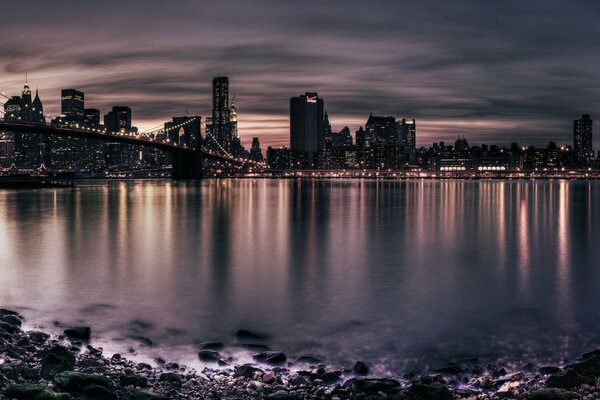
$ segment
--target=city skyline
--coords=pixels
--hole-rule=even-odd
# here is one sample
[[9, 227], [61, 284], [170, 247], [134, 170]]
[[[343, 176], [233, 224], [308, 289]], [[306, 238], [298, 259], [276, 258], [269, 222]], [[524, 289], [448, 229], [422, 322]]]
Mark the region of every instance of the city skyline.
[[[254, 136], [260, 137], [262, 146], [287, 145], [289, 132], [288, 100], [299, 93], [316, 91], [325, 99], [333, 130], [338, 131], [347, 124], [352, 132], [365, 123], [369, 113], [419, 120], [418, 147], [464, 135], [472, 142], [544, 144], [549, 140], [569, 144], [573, 120], [583, 113], [593, 115], [598, 107], [598, 72], [593, 68], [597, 56], [589, 50], [600, 34], [593, 22], [598, 6], [585, 1], [569, 7], [559, 2], [520, 4], [516, 2], [488, 5], [460, 2], [448, 4], [431, 1], [398, 5], [380, 0], [369, 7], [356, 2], [332, 3], [306, 8], [278, 2], [267, 2], [253, 8], [241, 3], [200, 4], [180, 1], [176, 6], [155, 4], [145, 7], [134, 1], [121, 5], [121, 16], [106, 17], [116, 4], [112, 1], [82, 5], [69, 1], [56, 1], [52, 5], [38, 4], [39, 12], [33, 13], [19, 4], [6, 10], [7, 18], [21, 21], [23, 34], [2, 45], [0, 89], [10, 95], [19, 91], [27, 71], [33, 89], [38, 84], [47, 114], [55, 115], [61, 106], [55, 99], [63, 88], [78, 88], [87, 94], [87, 103], [105, 112], [117, 103], [132, 107], [135, 123], [142, 131], [174, 115], [210, 115], [211, 77], [229, 76], [239, 115], [239, 133], [246, 147]], [[85, 26], [85, 46], [70, 45], [71, 33]]]

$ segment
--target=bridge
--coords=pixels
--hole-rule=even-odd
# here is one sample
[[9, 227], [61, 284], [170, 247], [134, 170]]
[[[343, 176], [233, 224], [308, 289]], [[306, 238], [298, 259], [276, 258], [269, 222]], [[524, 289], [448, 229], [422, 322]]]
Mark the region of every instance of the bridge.
[[101, 128], [85, 127], [64, 127], [44, 123], [40, 124], [25, 122], [0, 120], [0, 131], [52, 135], [77, 138], [101, 140], [107, 142], [120, 143], [143, 146], [158, 149], [173, 155], [172, 179], [198, 179], [202, 177], [203, 160], [208, 159], [236, 165], [258, 164], [251, 160], [231, 156], [223, 150], [223, 154], [219, 154], [201, 147], [195, 149], [176, 143], [154, 139], [153, 134], [161, 130], [141, 133], [119, 132], [111, 132]]

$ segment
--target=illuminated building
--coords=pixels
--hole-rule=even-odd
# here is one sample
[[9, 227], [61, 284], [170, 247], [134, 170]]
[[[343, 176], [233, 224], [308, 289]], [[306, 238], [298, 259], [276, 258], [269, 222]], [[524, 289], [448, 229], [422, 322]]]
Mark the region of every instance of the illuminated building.
[[308, 161], [308, 165], [313, 166], [315, 163], [315, 158], [319, 150], [323, 149], [325, 144], [324, 125], [324, 104], [323, 100], [319, 98], [317, 93], [307, 93], [290, 99], [290, 147], [293, 152], [302, 153], [306, 153]]
[[592, 126], [593, 122], [590, 115], [584, 114], [580, 119], [574, 121], [574, 132], [573, 147], [575, 159], [579, 166], [588, 166], [592, 163], [594, 156], [592, 141]]

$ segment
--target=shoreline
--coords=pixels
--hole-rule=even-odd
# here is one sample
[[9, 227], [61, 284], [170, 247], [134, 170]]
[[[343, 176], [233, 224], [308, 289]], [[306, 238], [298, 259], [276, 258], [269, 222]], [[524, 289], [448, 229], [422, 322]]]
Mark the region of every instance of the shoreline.
[[21, 329], [24, 319], [18, 312], [0, 308], [0, 399], [112, 400], [217, 399], [263, 399], [282, 400], [305, 399], [349, 399], [366, 400], [389, 399], [423, 400], [492, 399], [600, 399], [600, 350], [583, 354], [577, 361], [563, 368], [556, 366], [535, 366], [524, 360], [520, 369], [508, 370], [502, 365], [478, 365], [478, 360], [469, 360], [470, 364], [451, 364], [425, 375], [409, 374], [400, 380], [372, 376], [368, 365], [360, 361], [344, 370], [327, 367], [322, 360], [307, 356], [291, 360], [282, 352], [272, 350], [265, 344], [266, 338], [257, 333], [241, 330], [235, 335], [251, 345], [247, 347], [254, 352], [254, 363], [235, 365], [219, 353], [226, 347], [220, 342], [209, 342], [198, 346], [198, 357], [201, 361], [216, 366], [199, 369], [158, 359], [156, 368], [144, 362], [133, 361], [120, 354], [104, 354], [102, 349], [89, 344], [94, 332], [88, 327], [67, 327], [60, 336], [46, 331]]

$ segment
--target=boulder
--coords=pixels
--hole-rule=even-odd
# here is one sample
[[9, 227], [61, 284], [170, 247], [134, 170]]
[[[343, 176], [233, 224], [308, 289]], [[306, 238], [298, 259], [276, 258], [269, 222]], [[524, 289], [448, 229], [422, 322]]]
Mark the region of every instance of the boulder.
[[83, 389], [83, 393], [87, 400], [118, 400], [118, 396], [113, 392], [105, 387], [96, 384], [92, 384], [87, 386]]
[[569, 389], [576, 388], [583, 384], [587, 384], [592, 386], [595, 385], [595, 380], [591, 378], [585, 377], [581, 375], [572, 369], [567, 369], [566, 371], [551, 375], [546, 382], [546, 386], [550, 388], [554, 388]]
[[67, 394], [58, 393], [46, 386], [37, 384], [16, 384], [9, 387], [5, 390], [4, 395], [7, 398], [22, 400], [70, 400], [71, 396]]
[[72, 371], [76, 360], [74, 355], [67, 349], [64, 346], [56, 345], [46, 351], [42, 359], [40, 373], [45, 376], [52, 377], [63, 371]]
[[59, 373], [54, 377], [54, 381], [61, 389], [71, 393], [82, 393], [86, 387], [93, 385], [99, 386], [109, 390], [113, 390], [113, 384], [111, 380], [104, 376], [96, 374], [89, 374], [71, 371], [64, 371]]
[[138, 375], [132, 374], [134, 375], [122, 375], [119, 377], [120, 383], [123, 386], [146, 387], [147, 385], [147, 380], [145, 377]]
[[198, 356], [201, 361], [208, 362], [217, 362], [221, 359], [221, 355], [216, 351], [212, 350], [201, 350], [198, 354]]
[[210, 350], [219, 351], [224, 349], [224, 344], [220, 342], [203, 342], [205, 343], [201, 343], [201, 350]]
[[260, 372], [262, 375], [263, 371], [260, 369], [247, 364], [235, 367], [234, 372], [237, 376], [241, 376], [247, 378], [252, 378], [256, 372]]
[[260, 340], [264, 340], [268, 339], [268, 336], [264, 334], [251, 331], [249, 330], [241, 329], [236, 332], [236, 337], [243, 340], [248, 339]]
[[5, 322], [10, 324], [13, 325], [21, 327], [22, 325], [22, 320], [16, 315], [6, 315], [1, 318], [2, 322]]
[[408, 400], [455, 400], [449, 389], [445, 386], [439, 383], [433, 383], [428, 385], [422, 384], [414, 384], [409, 388], [408, 395]]
[[365, 363], [361, 361], [357, 361], [354, 366], [352, 371], [353, 371], [354, 374], [359, 375], [368, 375], [369, 371], [369, 367]]
[[268, 364], [273, 365], [281, 364], [286, 362], [287, 358], [285, 354], [281, 352], [269, 351], [264, 352], [253, 355], [253, 359], [257, 361]]
[[592, 354], [580, 362], [572, 364], [567, 366], [566, 369], [572, 369], [579, 374], [584, 376], [591, 377], [600, 377], [600, 355]]
[[169, 397], [166, 396], [149, 390], [141, 389], [134, 389], [131, 393], [131, 397], [130, 395], [131, 400], [169, 400]]
[[382, 379], [366, 379], [357, 379], [353, 380], [352, 384], [356, 392], [373, 393], [383, 392], [386, 393], [393, 393], [397, 392], [400, 388], [400, 384], [397, 380], [384, 378]]
[[543, 389], [537, 390], [532, 392], [527, 395], [527, 400], [568, 400], [579, 399], [582, 397], [577, 393], [573, 392], [562, 389], [552, 388], [548, 389]]
[[76, 327], [72, 327], [64, 330], [64, 334], [69, 338], [78, 340], [89, 341], [89, 340], [91, 336], [91, 329], [90, 327], [82, 326], [78, 326]]
[[172, 372], [165, 372], [167, 373], [163, 373], [159, 376], [159, 380], [162, 382], [166, 382], [176, 386], [181, 386], [183, 381], [180, 375], [176, 373]]

